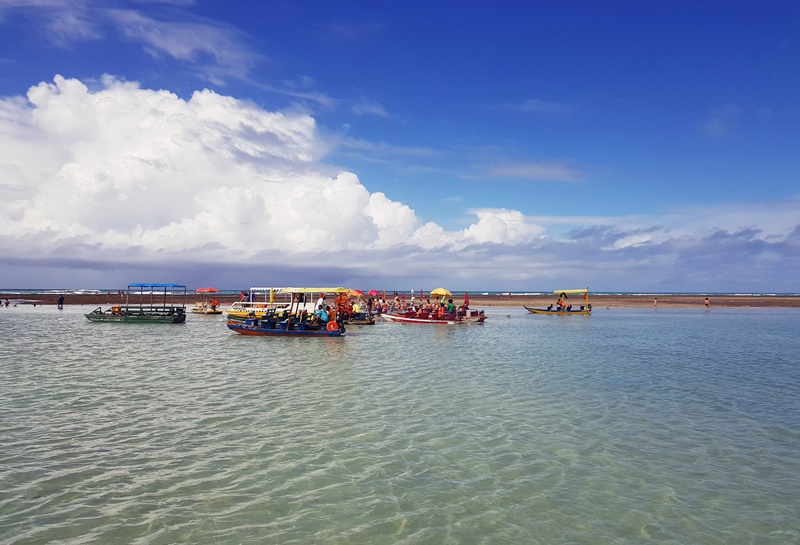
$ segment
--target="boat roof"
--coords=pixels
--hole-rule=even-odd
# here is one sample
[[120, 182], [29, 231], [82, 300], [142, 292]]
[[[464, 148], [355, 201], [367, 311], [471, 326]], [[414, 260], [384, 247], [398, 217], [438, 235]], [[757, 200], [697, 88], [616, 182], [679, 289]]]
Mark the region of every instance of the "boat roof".
[[312, 293], [349, 293], [349, 289], [342, 287], [286, 287], [288, 288], [283, 288], [279, 291], [290, 293], [305, 293], [303, 294]]
[[251, 287], [248, 291], [255, 293], [267, 293], [271, 291], [277, 292], [278, 291], [283, 291], [287, 288], [283, 287]]
[[588, 293], [588, 288], [583, 288], [585, 289], [572, 289], [556, 290], [552, 293], [557, 294], [562, 294], [560, 293], [569, 294], [577, 294]]

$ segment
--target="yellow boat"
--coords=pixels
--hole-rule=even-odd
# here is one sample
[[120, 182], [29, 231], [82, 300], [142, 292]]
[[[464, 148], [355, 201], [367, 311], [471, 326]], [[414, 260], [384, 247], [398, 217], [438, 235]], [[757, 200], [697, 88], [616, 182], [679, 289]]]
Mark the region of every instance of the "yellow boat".
[[[578, 289], [556, 290], [552, 293], [559, 296], [558, 302], [545, 308], [533, 308], [523, 305], [525, 309], [534, 314], [559, 315], [590, 315], [592, 308], [588, 296], [589, 292], [587, 287], [586, 289]], [[573, 304], [568, 302], [569, 295], [582, 295], [583, 302], [576, 306], [579, 308], [573, 308]]]

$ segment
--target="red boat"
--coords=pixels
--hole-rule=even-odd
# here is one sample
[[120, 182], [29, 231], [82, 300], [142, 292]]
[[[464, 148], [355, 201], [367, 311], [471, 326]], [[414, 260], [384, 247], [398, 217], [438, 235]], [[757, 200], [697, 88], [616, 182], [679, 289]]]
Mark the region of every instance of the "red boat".
[[[467, 323], [477, 323], [482, 324], [486, 318], [484, 311], [473, 310], [469, 308], [469, 296], [466, 292], [462, 307], [457, 307], [454, 312], [446, 312], [444, 306], [444, 297], [452, 296], [451, 292], [443, 288], [435, 288], [429, 295], [442, 296], [441, 305], [434, 308], [427, 307], [416, 309], [412, 307], [405, 310], [404, 303], [402, 312], [394, 312], [384, 313], [380, 316], [390, 321], [405, 323], [440, 324], [445, 324], [449, 325]], [[448, 301], [452, 306], [452, 298]]]
[[440, 317], [437, 313], [423, 310], [418, 311], [408, 310], [404, 312], [394, 313], [385, 313], [381, 315], [384, 319], [395, 322], [408, 323], [435, 324], [445, 324], [450, 325], [468, 323], [483, 323], [486, 317], [483, 311], [471, 310], [462, 311], [458, 310], [455, 314], [451, 313], [445, 313]]

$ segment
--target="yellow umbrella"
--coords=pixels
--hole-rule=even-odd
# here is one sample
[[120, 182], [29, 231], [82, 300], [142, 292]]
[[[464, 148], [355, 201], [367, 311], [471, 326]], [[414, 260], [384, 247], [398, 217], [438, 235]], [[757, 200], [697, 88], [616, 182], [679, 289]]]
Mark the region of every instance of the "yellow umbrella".
[[452, 294], [449, 290], [440, 287], [433, 290], [428, 293], [431, 295], [451, 296]]

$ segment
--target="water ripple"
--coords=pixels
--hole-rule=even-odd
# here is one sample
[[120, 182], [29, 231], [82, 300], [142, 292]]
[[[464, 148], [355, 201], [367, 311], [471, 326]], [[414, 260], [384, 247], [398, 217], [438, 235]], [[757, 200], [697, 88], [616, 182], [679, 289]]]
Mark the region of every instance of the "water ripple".
[[[800, 374], [792, 355], [798, 353], [798, 312], [690, 312], [608, 311], [589, 318], [543, 319], [510, 309], [510, 316], [491, 316], [484, 326], [427, 328], [385, 323], [349, 330], [346, 339], [247, 339], [228, 332], [220, 318], [190, 316], [186, 324], [170, 327], [90, 324], [75, 306], [64, 311], [19, 308], [0, 314], [4, 343], [0, 364], [0, 543], [393, 543], [788, 543], [800, 541], [800, 454]], [[44, 331], [37, 327], [44, 318], [58, 326]]]

